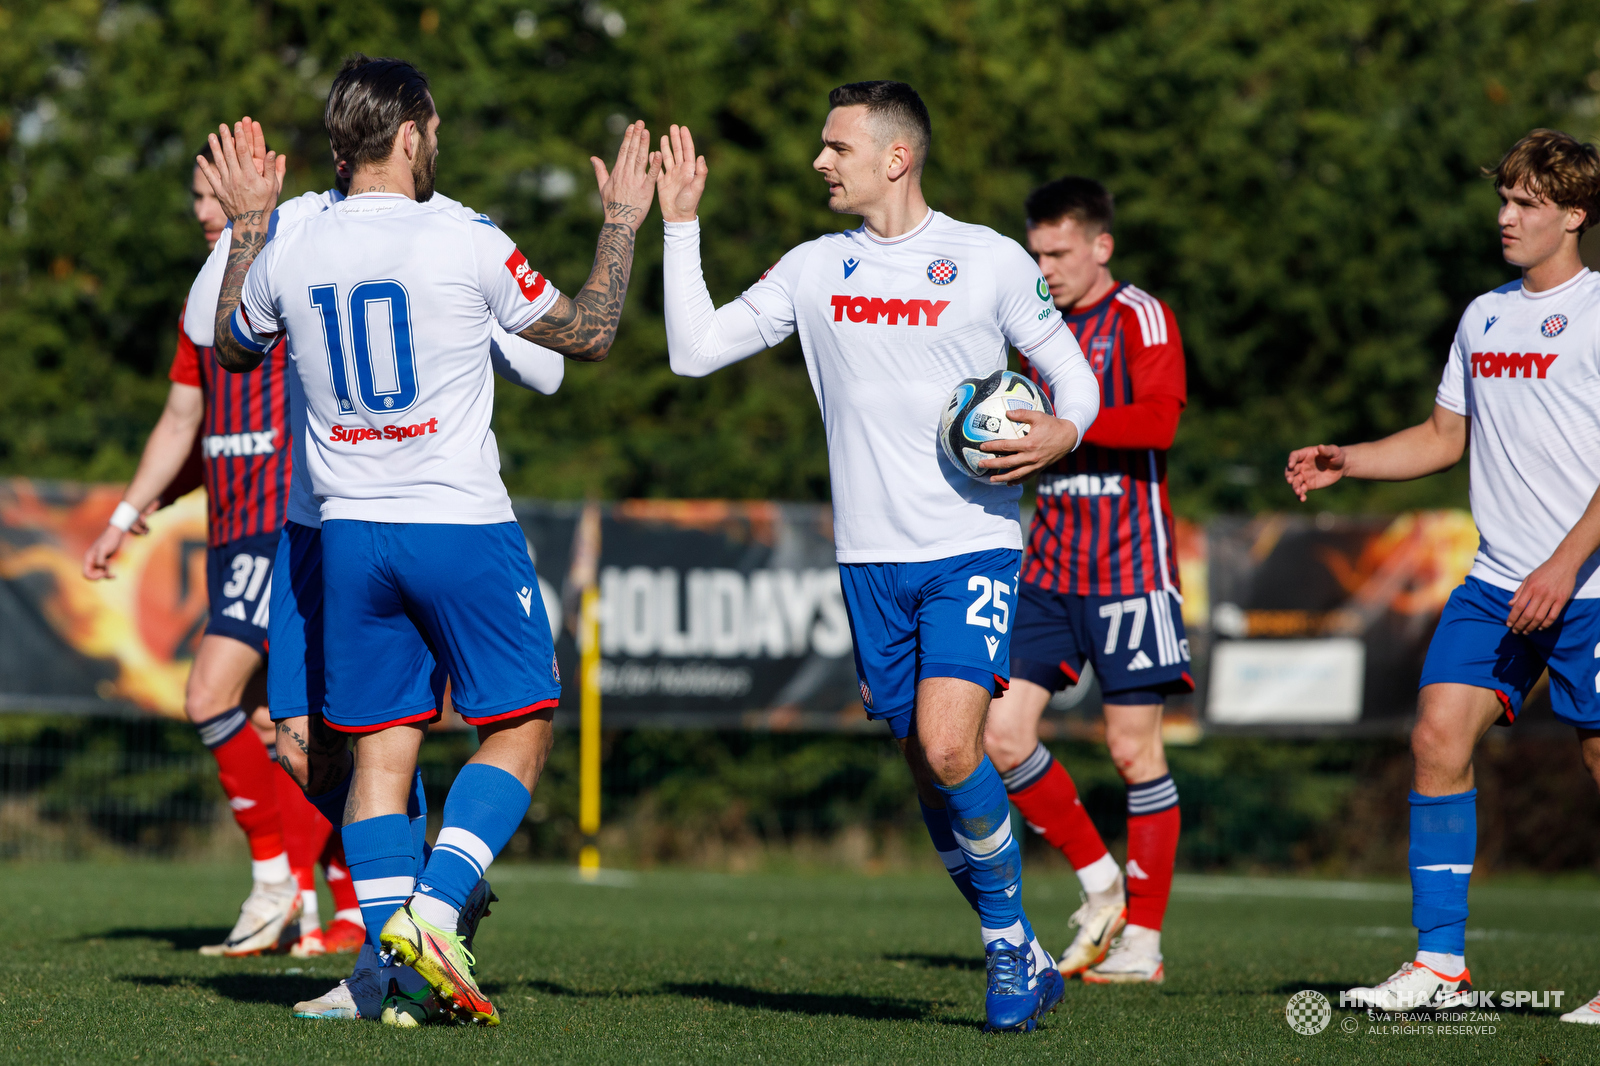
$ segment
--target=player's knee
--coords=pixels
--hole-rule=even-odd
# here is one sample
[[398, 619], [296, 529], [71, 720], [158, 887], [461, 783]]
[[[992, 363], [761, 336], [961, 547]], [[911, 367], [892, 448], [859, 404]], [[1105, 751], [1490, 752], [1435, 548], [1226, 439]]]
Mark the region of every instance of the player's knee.
[[203, 678], [198, 678], [191, 674], [190, 681], [186, 687], [184, 708], [186, 716], [192, 723], [199, 724], [231, 709], [231, 705], [227, 703], [227, 694], [208, 685]]
[[1160, 774], [1155, 772], [1164, 761], [1164, 752], [1159, 732], [1152, 734], [1144, 732], [1120, 731], [1108, 728], [1106, 740], [1111, 758], [1116, 769], [1125, 780], [1141, 781]]
[[924, 742], [924, 753], [930, 770], [937, 781], [947, 787], [963, 781], [977, 769], [980, 761], [980, 754], [974, 750], [970, 742], [963, 743], [955, 741], [936, 741], [931, 744]]
[[1037, 737], [1032, 731], [1019, 729], [1011, 724], [1000, 724], [992, 722], [986, 728], [984, 741], [986, 753], [999, 771], [1003, 773], [1013, 769], [1029, 756], [1037, 748]]

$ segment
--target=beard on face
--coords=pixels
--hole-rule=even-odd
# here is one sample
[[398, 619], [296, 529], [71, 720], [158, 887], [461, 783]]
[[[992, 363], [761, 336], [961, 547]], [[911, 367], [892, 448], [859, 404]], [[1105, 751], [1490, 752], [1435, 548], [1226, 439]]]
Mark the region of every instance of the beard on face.
[[412, 170], [417, 202], [427, 202], [434, 193], [438, 150], [436, 140], [424, 149], [413, 162]]

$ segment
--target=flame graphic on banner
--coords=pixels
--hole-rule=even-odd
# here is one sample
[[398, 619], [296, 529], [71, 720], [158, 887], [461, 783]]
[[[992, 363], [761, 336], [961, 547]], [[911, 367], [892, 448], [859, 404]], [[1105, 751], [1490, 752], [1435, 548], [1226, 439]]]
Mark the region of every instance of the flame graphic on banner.
[[82, 576], [82, 555], [104, 528], [121, 492], [110, 485], [82, 489], [11, 479], [0, 483], [0, 529], [26, 531], [26, 537], [0, 537], [0, 578], [10, 581], [45, 576], [47, 587], [32, 601], [57, 635], [82, 656], [116, 663], [116, 679], [99, 685], [100, 698], [127, 702], [163, 715], [181, 718], [190, 659], [206, 617], [205, 549], [206, 511], [204, 491], [196, 491], [149, 518], [150, 534], [127, 537], [111, 566], [114, 579], [91, 583]]

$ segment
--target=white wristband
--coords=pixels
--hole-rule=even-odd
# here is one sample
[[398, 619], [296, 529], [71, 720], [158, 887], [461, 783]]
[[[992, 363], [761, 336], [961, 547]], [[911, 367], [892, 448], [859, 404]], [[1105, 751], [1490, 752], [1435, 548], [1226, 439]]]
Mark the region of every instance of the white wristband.
[[124, 500], [118, 503], [109, 520], [109, 525], [113, 526], [124, 532], [128, 531], [139, 518], [139, 510]]

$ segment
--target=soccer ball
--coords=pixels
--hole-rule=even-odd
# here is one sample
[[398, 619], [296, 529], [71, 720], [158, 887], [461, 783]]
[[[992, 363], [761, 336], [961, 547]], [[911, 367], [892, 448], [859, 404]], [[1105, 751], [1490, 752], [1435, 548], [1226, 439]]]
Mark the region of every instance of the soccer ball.
[[956, 467], [974, 479], [987, 480], [995, 472], [978, 468], [978, 463], [992, 454], [979, 450], [979, 445], [988, 441], [1021, 438], [1029, 433], [1030, 425], [1007, 418], [1007, 411], [1032, 410], [1054, 415], [1049, 397], [1028, 378], [1008, 370], [1001, 370], [983, 378], [968, 378], [956, 387], [942, 415], [939, 439], [945, 455]]

